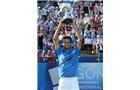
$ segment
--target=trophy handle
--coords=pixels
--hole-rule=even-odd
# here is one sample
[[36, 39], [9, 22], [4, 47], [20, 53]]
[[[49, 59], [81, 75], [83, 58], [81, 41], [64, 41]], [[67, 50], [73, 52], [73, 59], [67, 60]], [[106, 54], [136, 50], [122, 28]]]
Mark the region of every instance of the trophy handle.
[[58, 11], [57, 15], [61, 13], [59, 12], [62, 12], [62, 8], [61, 7], [59, 11]]

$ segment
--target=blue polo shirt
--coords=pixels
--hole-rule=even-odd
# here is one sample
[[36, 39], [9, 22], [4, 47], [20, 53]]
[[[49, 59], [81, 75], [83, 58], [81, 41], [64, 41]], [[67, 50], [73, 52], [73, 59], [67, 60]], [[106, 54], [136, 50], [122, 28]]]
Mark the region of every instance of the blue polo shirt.
[[78, 75], [78, 63], [79, 59], [80, 51], [77, 47], [73, 47], [73, 48], [69, 50], [65, 50], [63, 47], [59, 47], [57, 51], [56, 49], [57, 56], [59, 61], [59, 72], [58, 70], [59, 74], [59, 77], [76, 76]]

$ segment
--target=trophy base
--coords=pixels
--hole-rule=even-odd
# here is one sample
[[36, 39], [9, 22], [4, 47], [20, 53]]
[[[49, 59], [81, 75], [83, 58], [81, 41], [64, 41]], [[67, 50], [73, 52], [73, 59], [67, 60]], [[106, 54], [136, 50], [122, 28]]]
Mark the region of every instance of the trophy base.
[[73, 21], [71, 20], [73, 19], [67, 18], [61, 23], [66, 24], [72, 24]]

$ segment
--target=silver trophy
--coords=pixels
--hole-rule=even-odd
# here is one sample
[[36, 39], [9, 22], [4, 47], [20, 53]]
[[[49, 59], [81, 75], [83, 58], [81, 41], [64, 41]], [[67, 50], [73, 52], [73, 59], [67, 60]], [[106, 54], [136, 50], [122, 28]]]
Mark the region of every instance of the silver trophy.
[[73, 8], [72, 8], [70, 3], [63, 3], [60, 5], [60, 9], [58, 13], [58, 14], [63, 11], [64, 11], [65, 15], [63, 17], [64, 19], [62, 23], [65, 24], [70, 24], [74, 21], [72, 20], [73, 16], [73, 13], [72, 15]]

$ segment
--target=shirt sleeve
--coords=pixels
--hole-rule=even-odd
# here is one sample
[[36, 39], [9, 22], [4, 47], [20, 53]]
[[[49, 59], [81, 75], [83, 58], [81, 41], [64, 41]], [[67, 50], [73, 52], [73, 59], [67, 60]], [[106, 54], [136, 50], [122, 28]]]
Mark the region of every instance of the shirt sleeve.
[[62, 51], [62, 47], [60, 46], [56, 51], [57, 54], [60, 54]]
[[76, 46], [74, 47], [75, 49], [78, 53], [80, 55], [81, 50], [79, 50]]

